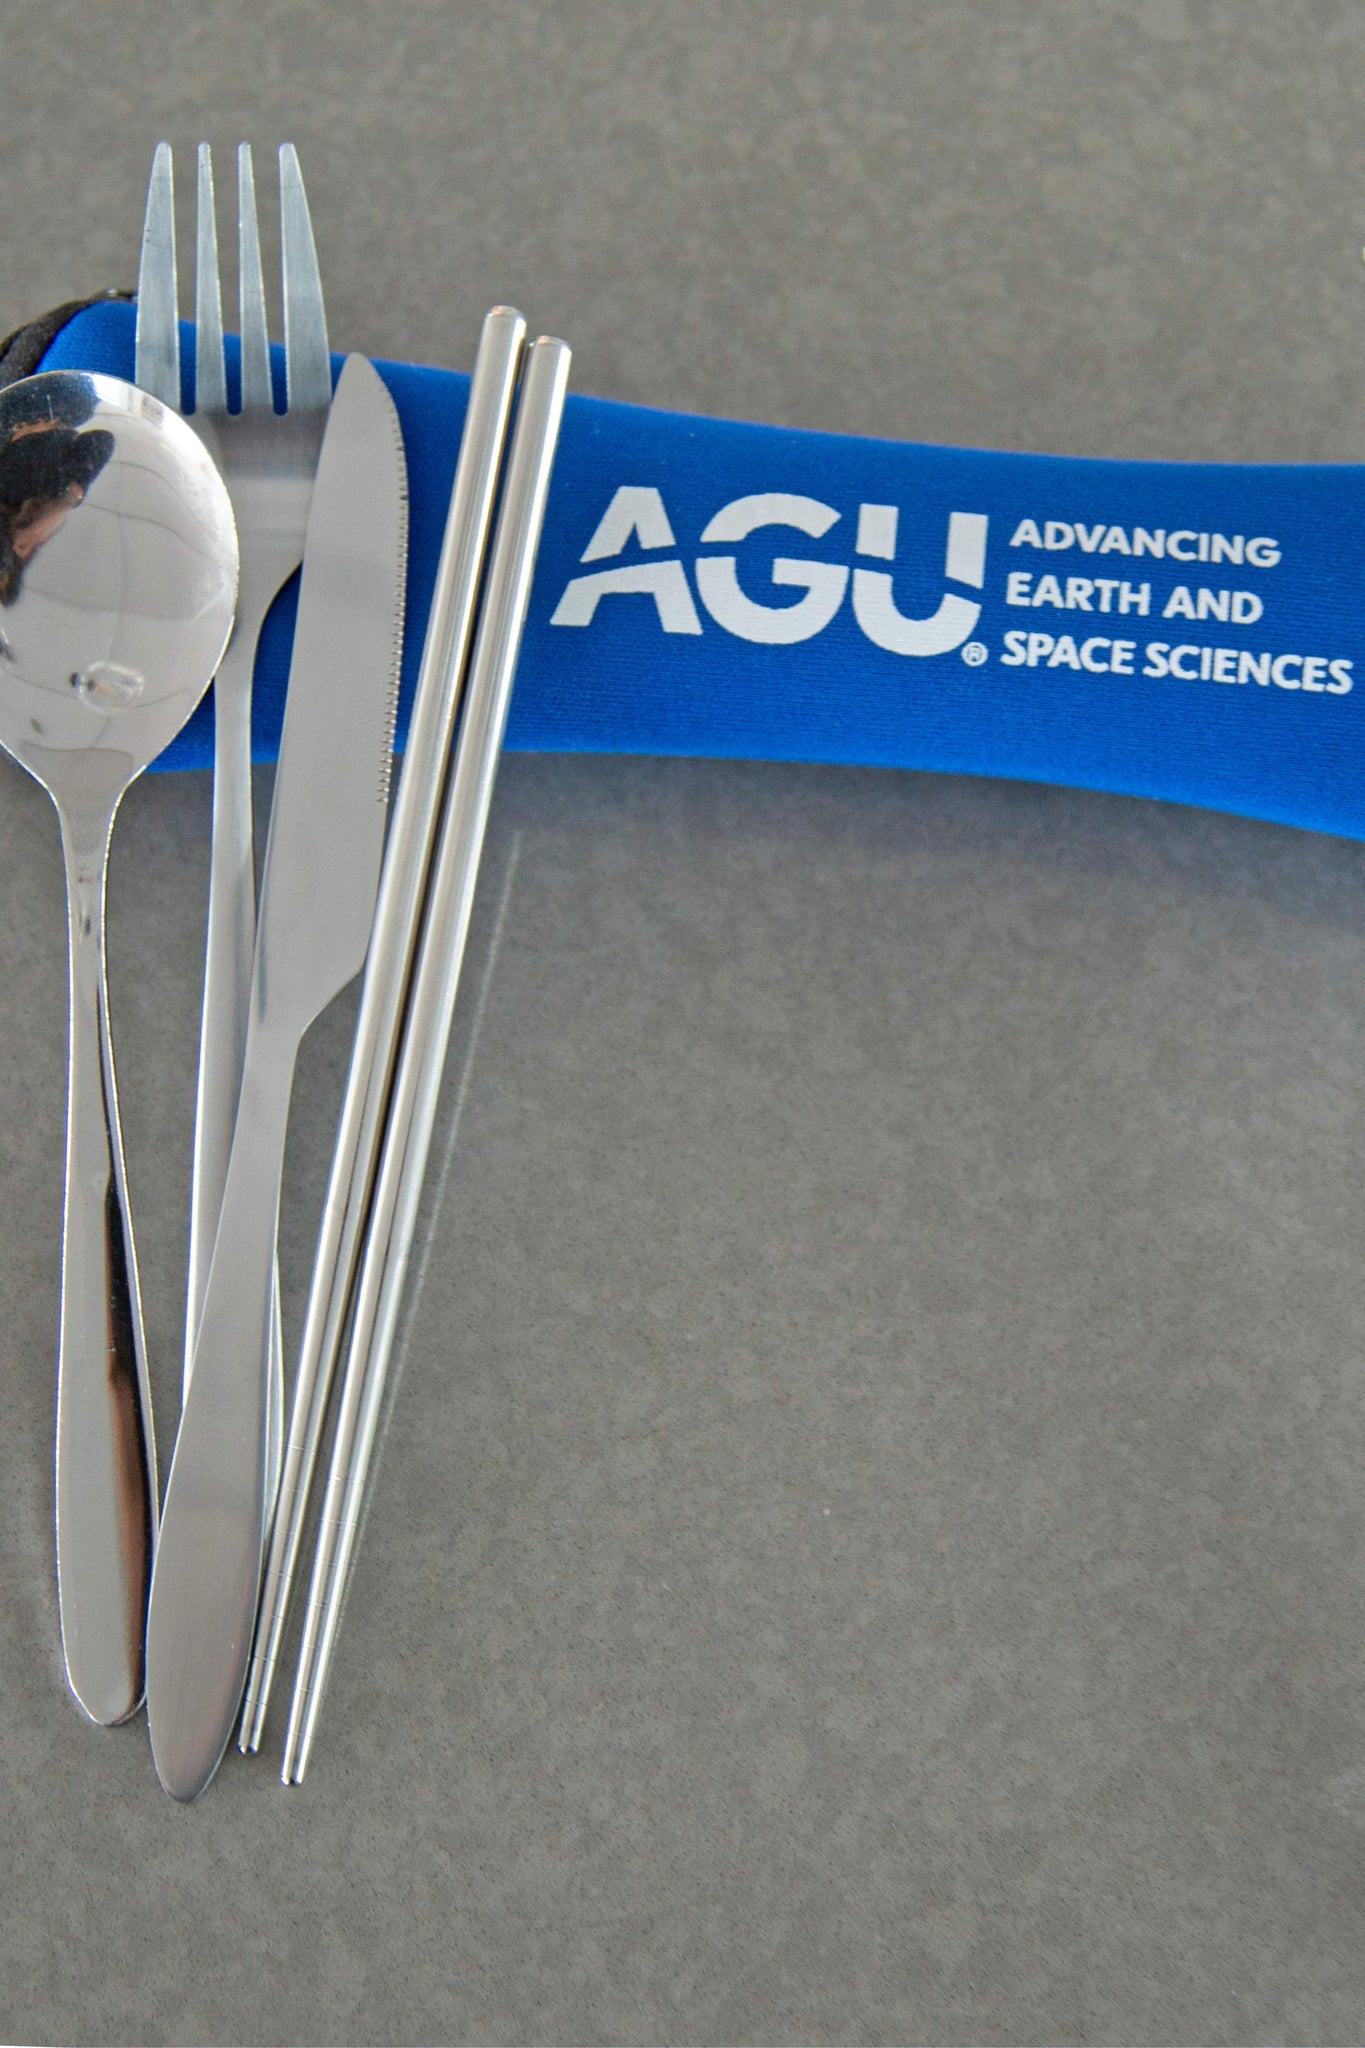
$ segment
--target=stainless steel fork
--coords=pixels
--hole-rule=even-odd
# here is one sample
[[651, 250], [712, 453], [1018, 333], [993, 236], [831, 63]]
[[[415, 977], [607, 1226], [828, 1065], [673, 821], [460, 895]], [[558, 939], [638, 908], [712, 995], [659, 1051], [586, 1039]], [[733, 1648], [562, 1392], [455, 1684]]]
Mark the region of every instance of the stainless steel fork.
[[[228, 410], [211, 152], [203, 143], [198, 152], [194, 403], [182, 406], [172, 152], [165, 142], [156, 149], [148, 193], [138, 290], [135, 375], [138, 385], [185, 415], [214, 457], [227, 483], [238, 528], [241, 567], [236, 626], [214, 683], [215, 760], [208, 928], [192, 1183], [185, 1364], [188, 1377], [220, 1208], [240, 1084], [255, 930], [250, 740], [252, 675], [259, 634], [270, 605], [302, 560], [304, 532], [332, 387], [322, 290], [304, 185], [293, 145], [280, 146], [279, 169], [287, 403], [282, 415], [275, 410], [250, 144], [238, 148], [238, 195], [241, 368], [240, 410]], [[281, 1402], [277, 1290], [274, 1402]]]

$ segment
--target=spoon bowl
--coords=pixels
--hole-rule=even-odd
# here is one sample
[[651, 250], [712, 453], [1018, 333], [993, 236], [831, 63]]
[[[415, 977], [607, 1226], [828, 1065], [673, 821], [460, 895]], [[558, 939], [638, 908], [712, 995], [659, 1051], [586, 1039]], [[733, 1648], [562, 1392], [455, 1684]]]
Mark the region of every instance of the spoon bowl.
[[232, 623], [237, 579], [237, 540], [227, 491], [206, 449], [180, 416], [131, 386], [103, 376], [54, 371], [0, 390], [0, 559], [12, 557], [9, 579], [0, 574], [0, 743], [59, 798], [73, 775], [83, 791], [92, 779], [119, 792], [168, 745], [203, 696]]
[[104, 955], [104, 896], [110, 834], [121, 795], [184, 725], [210, 683], [231, 629], [237, 591], [237, 538], [227, 490], [202, 444], [181, 416], [132, 386], [104, 376], [56, 371], [0, 389], [0, 745], [44, 785], [58, 810], [67, 880], [70, 1000], [66, 1185], [58, 1371], [56, 1512], [59, 1604], [68, 1682], [88, 1717], [104, 1725], [126, 1719], [142, 1701], [144, 1626], [157, 1514], [149, 1388], [108, 1021]]

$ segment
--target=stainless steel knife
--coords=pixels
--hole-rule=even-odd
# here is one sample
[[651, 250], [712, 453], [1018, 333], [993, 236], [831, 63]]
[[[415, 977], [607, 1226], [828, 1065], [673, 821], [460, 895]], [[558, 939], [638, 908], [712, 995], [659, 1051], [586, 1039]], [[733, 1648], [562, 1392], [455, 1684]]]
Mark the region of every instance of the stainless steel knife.
[[272, 1285], [280, 1179], [298, 1043], [309, 1024], [364, 964], [380, 875], [401, 644], [407, 525], [406, 473], [397, 414], [380, 376], [362, 356], [351, 356], [342, 371], [324, 438], [308, 521], [292, 664], [262, 883], [242, 1085], [222, 1206], [187, 1393], [164, 1504], [147, 1621], [147, 1705], [154, 1761], [164, 1789], [183, 1801], [198, 1797], [215, 1772], [231, 1732], [247, 1669], [270, 1509], [267, 1446]]

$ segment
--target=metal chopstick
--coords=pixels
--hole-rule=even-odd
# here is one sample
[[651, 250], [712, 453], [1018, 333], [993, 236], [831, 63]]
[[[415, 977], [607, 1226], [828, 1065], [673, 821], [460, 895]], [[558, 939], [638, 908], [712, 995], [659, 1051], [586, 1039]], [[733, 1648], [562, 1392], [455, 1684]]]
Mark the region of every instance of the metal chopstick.
[[527, 605], [566, 387], [570, 353], [564, 342], [541, 337], [529, 351], [432, 879], [357, 1288], [349, 1354], [305, 1620], [282, 1772], [284, 1784], [300, 1784], [306, 1771], [359, 1523], [427, 1159], [485, 830]]
[[391, 832], [383, 870], [348, 1080], [319, 1234], [285, 1456], [241, 1721], [238, 1746], [246, 1754], [258, 1749], [292, 1589], [311, 1485], [355, 1280], [377, 1166], [451, 748], [474, 632], [474, 620], [525, 336], [525, 320], [516, 310], [498, 306], [485, 317], [473, 375]]

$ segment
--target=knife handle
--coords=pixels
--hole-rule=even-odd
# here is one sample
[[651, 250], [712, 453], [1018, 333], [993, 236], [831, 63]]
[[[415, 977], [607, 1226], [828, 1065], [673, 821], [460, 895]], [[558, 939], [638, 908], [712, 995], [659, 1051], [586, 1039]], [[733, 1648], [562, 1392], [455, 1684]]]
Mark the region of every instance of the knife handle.
[[104, 940], [105, 877], [112, 812], [85, 817], [61, 813], [68, 896], [70, 988], [66, 1172], [56, 1439], [56, 1542], [61, 1635], [68, 1682], [83, 1711], [99, 1725], [116, 1725], [137, 1710], [143, 1695], [143, 1634], [156, 1524], [155, 1456], [135, 1254], [129, 1215], [108, 1019]]
[[190, 1378], [168, 1484], [152, 1584], [147, 1633], [147, 1704], [153, 1758], [164, 1789], [180, 1800], [195, 1800], [208, 1784], [227, 1745], [245, 1679], [259, 1589], [268, 1507], [268, 1416], [276, 1228], [288, 1109], [297, 1041], [252, 1030], [248, 1037], [239, 1110]]

